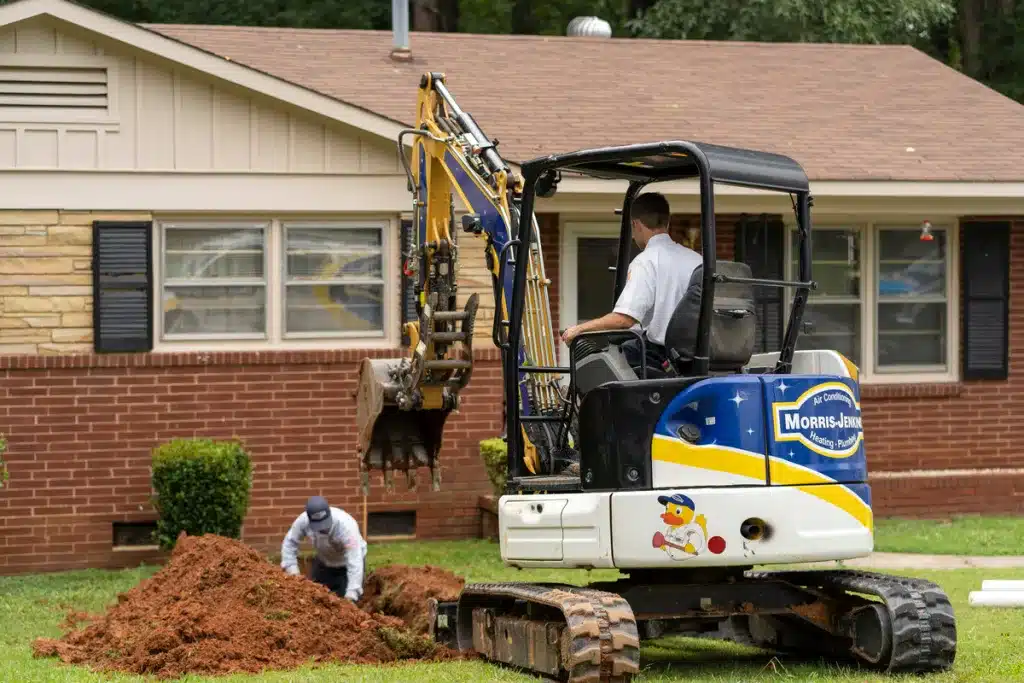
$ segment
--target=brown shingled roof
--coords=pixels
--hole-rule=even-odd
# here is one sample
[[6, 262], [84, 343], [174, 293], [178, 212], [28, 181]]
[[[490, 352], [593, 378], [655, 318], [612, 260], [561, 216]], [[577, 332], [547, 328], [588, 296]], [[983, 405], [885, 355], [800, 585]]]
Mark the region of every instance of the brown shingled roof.
[[931, 180], [1024, 181], [1024, 107], [909, 47], [681, 41], [423, 33], [411, 33], [412, 63], [390, 60], [391, 32], [176, 25], [145, 25], [150, 29], [286, 80], [408, 124], [413, 123], [418, 81], [424, 71], [445, 71], [451, 91], [511, 161], [523, 161], [539, 155], [603, 145], [682, 138], [775, 151], [795, 157], [815, 180]]

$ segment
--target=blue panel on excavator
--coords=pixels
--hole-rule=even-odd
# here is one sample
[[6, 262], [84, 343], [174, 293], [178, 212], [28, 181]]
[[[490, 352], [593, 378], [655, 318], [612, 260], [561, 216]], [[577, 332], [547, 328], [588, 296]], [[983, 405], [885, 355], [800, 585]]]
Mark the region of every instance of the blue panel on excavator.
[[867, 473], [860, 405], [859, 386], [855, 380], [835, 376], [763, 375], [765, 402], [768, 412], [768, 450], [770, 457], [770, 476], [772, 483], [785, 484], [853, 483], [867, 481]]

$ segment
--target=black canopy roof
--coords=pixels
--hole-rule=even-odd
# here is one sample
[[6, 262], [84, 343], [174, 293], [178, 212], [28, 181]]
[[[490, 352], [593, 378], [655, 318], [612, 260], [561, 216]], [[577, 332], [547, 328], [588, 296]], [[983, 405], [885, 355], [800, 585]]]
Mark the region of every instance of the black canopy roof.
[[703, 170], [715, 182], [786, 192], [809, 192], [809, 181], [803, 168], [793, 159], [779, 154], [691, 141], [665, 141], [661, 142], [591, 149], [537, 158], [523, 164], [523, 170], [528, 174], [533, 170], [557, 169], [599, 178], [646, 182], [677, 180], [699, 177]]

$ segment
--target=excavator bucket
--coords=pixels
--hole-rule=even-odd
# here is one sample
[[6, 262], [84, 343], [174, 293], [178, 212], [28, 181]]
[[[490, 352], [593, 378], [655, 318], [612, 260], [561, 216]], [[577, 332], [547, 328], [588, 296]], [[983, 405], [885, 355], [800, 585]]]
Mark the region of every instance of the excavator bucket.
[[416, 470], [421, 467], [430, 467], [433, 491], [439, 490], [440, 481], [436, 458], [440, 447], [445, 422], [451, 410], [442, 408], [411, 410], [404, 410], [397, 404], [401, 386], [396, 380], [409, 363], [408, 358], [394, 359], [364, 359], [361, 363], [357, 396], [358, 449], [362, 455], [360, 471], [364, 492], [368, 491], [370, 470], [382, 470], [387, 490], [393, 490], [394, 471], [405, 471], [411, 489], [416, 487]]
[[[360, 366], [356, 398], [357, 446], [360, 456], [360, 475], [364, 493], [368, 491], [371, 470], [381, 470], [386, 488], [393, 491], [395, 472], [405, 472], [410, 490], [417, 486], [417, 470], [422, 467], [430, 468], [432, 490], [440, 491], [440, 472], [438, 461], [446, 419], [458, 406], [459, 392], [468, 383], [472, 369], [472, 330], [479, 298], [473, 293], [463, 311], [433, 313], [428, 305], [414, 334], [411, 358], [363, 359]], [[438, 346], [461, 342], [461, 358], [435, 358]], [[435, 330], [435, 326], [446, 328], [461, 323], [461, 330]]]

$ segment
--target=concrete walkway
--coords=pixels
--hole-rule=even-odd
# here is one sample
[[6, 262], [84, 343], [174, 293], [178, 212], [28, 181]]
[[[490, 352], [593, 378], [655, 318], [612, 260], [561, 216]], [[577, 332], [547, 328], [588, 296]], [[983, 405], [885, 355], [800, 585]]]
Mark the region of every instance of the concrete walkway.
[[[950, 569], [973, 568], [1024, 568], [1024, 556], [975, 556], [937, 555], [877, 552], [867, 557], [842, 561], [842, 566], [850, 568], [879, 569]], [[809, 564], [814, 567], [838, 567], [841, 563], [829, 561]]]

